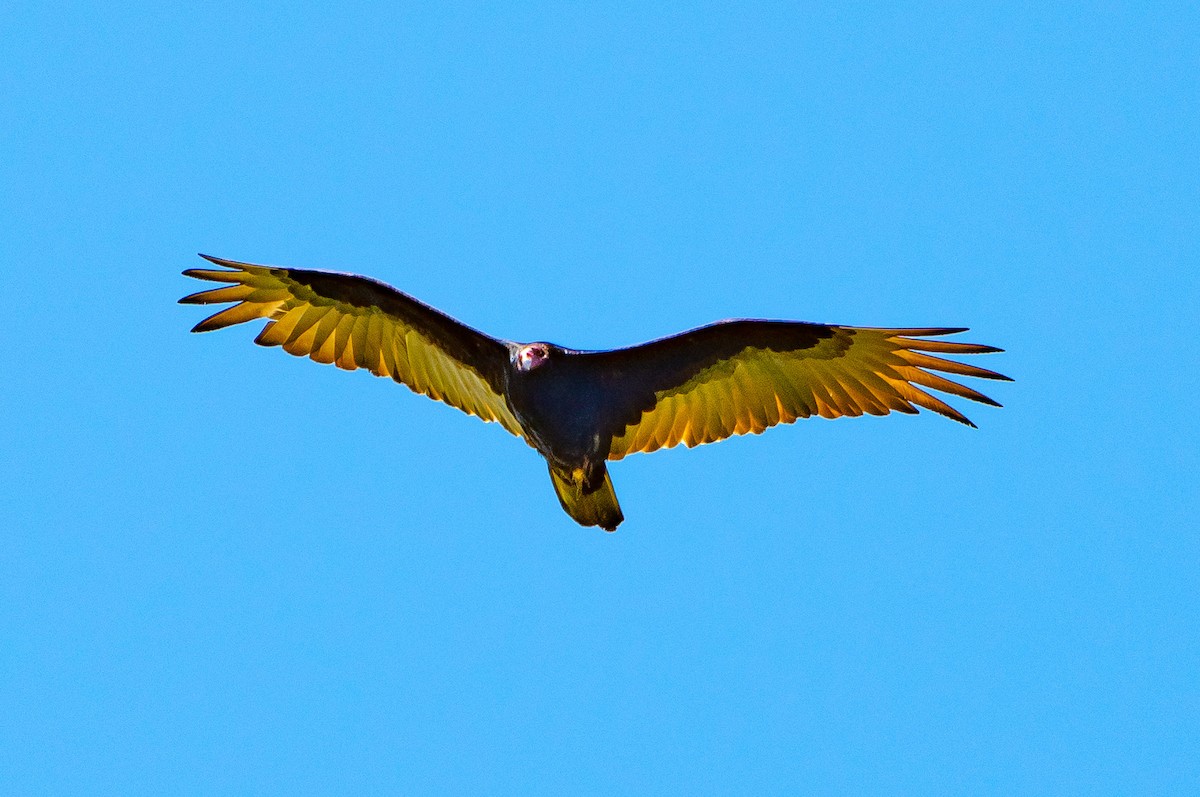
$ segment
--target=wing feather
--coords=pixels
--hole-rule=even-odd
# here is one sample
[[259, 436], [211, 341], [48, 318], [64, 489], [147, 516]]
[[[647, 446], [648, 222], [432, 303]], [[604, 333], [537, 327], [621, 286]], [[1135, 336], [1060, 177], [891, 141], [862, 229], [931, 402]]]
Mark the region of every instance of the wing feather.
[[827, 391], [827, 386], [826, 382], [822, 381], [824, 375], [817, 373], [817, 378], [810, 386], [813, 393], [817, 401], [817, 412], [820, 417], [831, 419], [838, 417], [841, 413], [834, 405]]
[[290, 353], [299, 356], [306, 356], [312, 351], [319, 323], [329, 311], [330, 307], [323, 305], [314, 305], [303, 308], [304, 312], [282, 347]]
[[383, 359], [383, 336], [384, 322], [381, 314], [372, 314], [367, 315], [367, 328], [364, 338], [363, 366], [369, 370], [385, 377], [390, 377], [392, 373], [386, 371]]
[[339, 358], [338, 365], [347, 370], [352, 370], [361, 364], [361, 366], [370, 370], [370, 360], [366, 352], [367, 331], [369, 326], [370, 316], [363, 315], [356, 319], [350, 340], [343, 353], [343, 357]]
[[353, 358], [353, 351], [350, 347], [350, 356], [348, 364], [345, 357], [356, 323], [363, 317], [355, 315], [345, 315], [335, 328], [333, 336], [332, 361], [337, 367], [352, 370], [358, 367]]
[[961, 412], [924, 389], [928, 389], [999, 407], [990, 397], [940, 374], [1004, 380], [1009, 377], [979, 367], [923, 353], [958, 355], [1000, 352], [996, 347], [928, 338], [966, 331], [959, 328], [886, 329], [750, 320], [719, 323], [629, 349], [584, 353], [606, 374], [615, 397], [606, 428], [611, 437], [608, 458], [613, 459], [683, 443], [689, 446], [715, 441], [737, 434], [758, 433], [772, 426], [815, 415], [827, 418], [896, 412], [912, 414], [922, 407], [973, 427]]
[[[962, 355], [973, 354], [1000, 353], [1003, 349], [985, 345], [936, 340], [907, 339], [904, 342], [907, 349], [918, 351], [933, 352]], [[939, 334], [950, 334], [967, 330], [948, 330]]]
[[[335, 311], [331, 308], [327, 308], [325, 313], [316, 325], [313, 339], [311, 345], [311, 358], [315, 361], [325, 364], [331, 363], [333, 359], [332, 354], [332, 343], [331, 336], [339, 323], [350, 316]], [[326, 345], [327, 341], [330, 345], [327, 349]]]
[[508, 344], [470, 328], [407, 295], [374, 280], [347, 274], [256, 265], [201, 255], [221, 269], [188, 269], [184, 275], [227, 285], [195, 293], [180, 300], [183, 304], [232, 304], [200, 322], [192, 331], [202, 332], [259, 319], [268, 320], [254, 341], [262, 346], [280, 346], [289, 353], [350, 370], [362, 368], [488, 421], [496, 421], [516, 436], [526, 437], [504, 399], [503, 376], [508, 357]]
[[1004, 380], [1008, 378], [1000, 374], [971, 364], [954, 361], [928, 355], [913, 350], [903, 350], [897, 354], [910, 365], [930, 370], [936, 370], [957, 375], [997, 380]]
[[386, 373], [380, 375], [386, 375], [400, 382], [400, 370], [396, 362], [405, 360], [403, 356], [398, 355], [399, 335], [389, 324], [381, 340], [382, 369]]
[[841, 375], [841, 379], [849, 385], [853, 387], [865, 412], [870, 414], [879, 416], [886, 415], [892, 407], [888, 404], [887, 400], [867, 383], [871, 381], [866, 375], [847, 372]]

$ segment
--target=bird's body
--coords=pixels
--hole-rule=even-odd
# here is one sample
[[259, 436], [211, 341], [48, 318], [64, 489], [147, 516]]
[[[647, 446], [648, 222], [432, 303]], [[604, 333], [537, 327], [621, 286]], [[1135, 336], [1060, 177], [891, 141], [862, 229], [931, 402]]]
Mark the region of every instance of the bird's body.
[[607, 454], [595, 430], [600, 422], [604, 405], [602, 379], [589, 367], [587, 357], [543, 343], [549, 353], [544, 361], [530, 370], [511, 369], [507, 372], [505, 397], [514, 415], [522, 425], [530, 442], [553, 464], [572, 469], [603, 461]]
[[232, 284], [183, 298], [182, 303], [235, 303], [198, 324], [193, 331], [205, 331], [260, 318], [270, 320], [255, 341], [346, 369], [364, 368], [502, 426], [534, 447], [546, 459], [560, 504], [578, 523], [614, 530], [623, 518], [605, 464], [632, 453], [683, 444], [693, 446], [807, 417], [915, 412], [918, 405], [973, 426], [963, 415], [917, 385], [995, 405], [994, 400], [932, 372], [1005, 380], [1001, 374], [927, 353], [972, 354], [1001, 351], [993, 347], [926, 339], [964, 330], [943, 328], [881, 329], [767, 320], [728, 320], [623, 350], [585, 352], [542, 342], [522, 344], [489, 337], [380, 282], [350, 274], [255, 265], [204, 257], [231, 270], [190, 269], [187, 276]]

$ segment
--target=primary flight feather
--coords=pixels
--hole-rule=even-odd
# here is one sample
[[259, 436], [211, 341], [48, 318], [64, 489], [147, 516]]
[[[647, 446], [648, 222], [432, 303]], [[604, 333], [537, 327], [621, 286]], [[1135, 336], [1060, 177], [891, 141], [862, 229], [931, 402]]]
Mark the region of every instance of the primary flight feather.
[[989, 346], [931, 339], [966, 331], [962, 328], [882, 329], [767, 320], [726, 320], [638, 346], [608, 351], [578, 351], [542, 342], [524, 344], [492, 338], [381, 282], [350, 274], [249, 264], [201, 255], [221, 269], [188, 269], [184, 275], [227, 285], [181, 298], [184, 304], [232, 304], [197, 324], [192, 331], [204, 332], [257, 319], [268, 321], [254, 342], [345, 369], [363, 368], [503, 427], [538, 450], [547, 460], [553, 486], [564, 510], [580, 524], [614, 530], [623, 519], [605, 462], [682, 443], [690, 447], [816, 415], [827, 418], [929, 409], [968, 425], [973, 423], [926, 388], [999, 407], [987, 395], [938, 374], [1008, 380], [997, 372], [938, 356], [1000, 352]]

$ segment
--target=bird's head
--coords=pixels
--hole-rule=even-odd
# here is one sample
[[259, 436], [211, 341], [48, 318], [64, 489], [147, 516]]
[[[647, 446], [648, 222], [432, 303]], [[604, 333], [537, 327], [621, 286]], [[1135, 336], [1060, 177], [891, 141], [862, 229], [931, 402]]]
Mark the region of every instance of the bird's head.
[[538, 342], [520, 346], [516, 351], [513, 357], [514, 363], [518, 371], [529, 372], [545, 363], [550, 355], [550, 344]]

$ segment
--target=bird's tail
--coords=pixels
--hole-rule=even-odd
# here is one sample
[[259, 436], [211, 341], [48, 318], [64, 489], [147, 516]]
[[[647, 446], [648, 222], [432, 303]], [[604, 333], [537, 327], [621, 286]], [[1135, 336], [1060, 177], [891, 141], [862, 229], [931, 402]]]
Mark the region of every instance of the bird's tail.
[[589, 488], [583, 470], [579, 469], [572, 472], [561, 471], [550, 465], [550, 474], [556, 493], [563, 508], [575, 521], [584, 526], [599, 526], [609, 532], [614, 531], [624, 519], [608, 472], [604, 469], [602, 482]]

